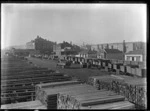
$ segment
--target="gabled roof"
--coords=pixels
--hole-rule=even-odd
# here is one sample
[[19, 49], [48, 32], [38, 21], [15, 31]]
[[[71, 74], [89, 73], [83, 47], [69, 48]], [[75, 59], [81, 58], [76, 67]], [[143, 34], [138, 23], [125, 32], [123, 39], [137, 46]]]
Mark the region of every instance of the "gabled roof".
[[123, 53], [123, 52], [117, 49], [105, 49], [106, 53]]
[[131, 51], [125, 54], [128, 54], [126, 55], [131, 54], [145, 54], [146, 51], [143, 49], [139, 49], [141, 50], [137, 50]]

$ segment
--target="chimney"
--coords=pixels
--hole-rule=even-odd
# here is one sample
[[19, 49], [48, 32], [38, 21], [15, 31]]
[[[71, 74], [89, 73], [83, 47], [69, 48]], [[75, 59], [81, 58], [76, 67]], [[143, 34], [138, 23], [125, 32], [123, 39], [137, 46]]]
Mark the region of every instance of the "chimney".
[[126, 53], [126, 47], [125, 40], [123, 40], [123, 52]]

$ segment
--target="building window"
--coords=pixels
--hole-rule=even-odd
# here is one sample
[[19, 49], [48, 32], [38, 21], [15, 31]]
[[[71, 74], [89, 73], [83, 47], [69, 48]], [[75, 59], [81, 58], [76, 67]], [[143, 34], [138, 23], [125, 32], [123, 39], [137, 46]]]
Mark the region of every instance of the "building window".
[[132, 57], [132, 61], [134, 61], [134, 57]]

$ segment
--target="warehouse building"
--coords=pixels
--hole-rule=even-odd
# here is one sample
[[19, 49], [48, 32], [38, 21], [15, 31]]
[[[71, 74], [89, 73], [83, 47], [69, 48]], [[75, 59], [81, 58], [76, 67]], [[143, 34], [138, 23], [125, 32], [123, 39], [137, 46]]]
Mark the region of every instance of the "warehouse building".
[[101, 50], [97, 52], [97, 58], [106, 59], [112, 59], [123, 60], [124, 59], [124, 55], [123, 52], [117, 49], [101, 49]]

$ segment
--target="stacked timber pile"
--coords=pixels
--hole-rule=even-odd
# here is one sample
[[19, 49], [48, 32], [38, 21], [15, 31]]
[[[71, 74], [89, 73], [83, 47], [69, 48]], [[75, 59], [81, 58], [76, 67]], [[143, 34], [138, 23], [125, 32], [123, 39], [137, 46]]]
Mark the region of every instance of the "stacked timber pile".
[[48, 109], [39, 101], [37, 100], [35, 101], [23, 102], [19, 103], [9, 104], [5, 105], [1, 105], [1, 109]]
[[67, 90], [62, 91], [58, 93], [58, 109], [97, 109], [111, 109], [116, 108], [116, 109], [120, 107], [120, 109], [125, 109], [125, 108], [129, 109], [133, 109], [135, 105], [125, 100], [124, 96], [119, 95], [113, 92], [104, 90], [97, 90], [93, 88], [95, 87], [90, 87], [89, 85], [83, 84], [85, 85], [76, 86], [72, 89], [73, 88], [67, 88]]
[[89, 77], [88, 82], [88, 84], [92, 85], [98, 89], [102, 89], [106, 88], [107, 90], [111, 90], [112, 88], [112, 81], [117, 79], [119, 81], [125, 81], [121, 78], [118, 78], [108, 75], [104, 76], [95, 76]]
[[36, 85], [36, 100], [40, 100], [48, 109], [57, 109], [57, 95], [59, 91], [63, 90], [67, 90], [65, 86], [72, 87], [72, 88], [76, 85], [80, 84], [80, 82], [76, 81], [65, 81], [63, 82], [59, 82], [49, 83]]
[[[124, 96], [119, 95], [116, 93], [110, 91], [102, 90], [98, 90], [93, 87], [93, 86], [85, 84], [81, 84], [81, 82], [75, 81], [65, 81], [67, 82], [63, 82], [49, 83], [36, 85], [36, 99], [41, 101], [47, 108], [48, 109], [93, 109], [97, 107], [98, 107], [98, 106], [94, 106], [99, 104], [99, 108], [101, 104], [102, 105], [104, 109], [123, 108], [128, 108], [126, 109], [134, 108], [134, 104], [131, 103], [125, 100]], [[107, 105], [105, 107], [104, 104], [108, 104], [112, 106], [111, 107]]]
[[121, 75], [117, 76], [113, 75], [109, 76], [98, 76], [90, 77], [88, 81], [89, 83], [90, 84], [94, 86], [98, 89], [105, 89], [114, 91], [116, 93], [120, 94], [124, 96], [130, 101], [135, 104], [137, 108], [145, 108], [147, 107], [146, 102], [146, 92], [147, 94], [146, 87], [146, 79], [144, 78], [134, 78], [129, 76]]
[[12, 103], [21, 102], [30, 101], [35, 99], [35, 85], [37, 84], [44, 83], [59, 82], [64, 81], [68, 81], [72, 80], [72, 78], [68, 76], [66, 76], [62, 73], [56, 73], [53, 71], [46, 68], [39, 68], [34, 66], [30, 64], [28, 64], [28, 62], [23, 60], [20, 58], [12, 56], [13, 57], [7, 56], [9, 57], [5, 57], [2, 59], [1, 78], [1, 104], [8, 104]]
[[98, 109], [103, 110], [108, 110], [121, 109], [119, 110], [128, 109], [135, 109], [135, 108], [134, 104], [130, 102], [125, 100], [126, 101], [122, 101], [111, 103], [103, 104], [90, 106], [86, 107], [84, 106], [83, 108], [83, 106], [79, 109], [95, 109], [100, 110]]

